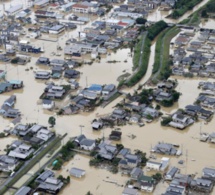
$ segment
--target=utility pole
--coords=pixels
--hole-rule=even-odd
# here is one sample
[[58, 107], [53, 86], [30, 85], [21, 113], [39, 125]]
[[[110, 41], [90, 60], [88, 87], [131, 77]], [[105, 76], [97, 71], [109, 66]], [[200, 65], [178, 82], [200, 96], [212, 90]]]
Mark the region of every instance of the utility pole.
[[82, 128], [85, 126], [81, 125], [79, 126], [80, 128], [81, 134], [82, 136]]
[[200, 122], [200, 136], [202, 132], [202, 122]]
[[187, 171], [188, 161], [188, 150], [186, 150], [186, 168], [185, 169], [187, 175]]

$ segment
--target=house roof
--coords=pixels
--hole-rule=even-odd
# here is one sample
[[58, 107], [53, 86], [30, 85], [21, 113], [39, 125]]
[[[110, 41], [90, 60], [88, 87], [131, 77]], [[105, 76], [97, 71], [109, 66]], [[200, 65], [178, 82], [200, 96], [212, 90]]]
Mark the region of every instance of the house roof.
[[78, 8], [87, 9], [89, 6], [81, 4], [76, 4], [71, 7], [76, 8]]
[[138, 190], [130, 188], [125, 188], [123, 192], [123, 195], [138, 195]]
[[28, 195], [31, 190], [31, 188], [27, 186], [23, 186], [20, 188], [19, 189], [15, 194], [16, 195]]
[[70, 174], [77, 177], [80, 177], [86, 174], [84, 173], [87, 171], [77, 168], [71, 168], [70, 170]]
[[51, 100], [44, 99], [43, 102], [43, 104], [50, 105], [51, 105], [53, 101]]
[[75, 140], [76, 141], [79, 143], [83, 140], [86, 139], [86, 136], [82, 134], [78, 136], [77, 136]]
[[54, 174], [55, 173], [49, 170], [45, 170], [44, 172], [37, 177], [36, 182], [38, 182], [43, 181], [43, 182], [49, 177], [53, 176]]
[[87, 139], [83, 139], [82, 141], [81, 139], [80, 145], [88, 146], [92, 146], [95, 142], [95, 140]]
[[141, 169], [137, 167], [136, 167], [134, 168], [133, 168], [130, 174], [132, 176], [138, 176], [143, 173], [142, 169]]

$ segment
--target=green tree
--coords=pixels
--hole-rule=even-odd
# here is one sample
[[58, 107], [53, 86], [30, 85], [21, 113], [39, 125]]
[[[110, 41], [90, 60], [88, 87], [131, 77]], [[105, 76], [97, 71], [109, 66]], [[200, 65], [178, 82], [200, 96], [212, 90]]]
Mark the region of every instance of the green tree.
[[142, 24], [143, 25], [148, 21], [144, 18], [137, 18], [136, 21], [137, 24]]
[[172, 120], [172, 118], [170, 117], [164, 117], [161, 122], [162, 127], [163, 126], [167, 126]]
[[178, 101], [179, 97], [180, 97], [180, 93], [176, 91], [173, 91], [172, 98], [173, 96], [173, 100], [174, 102]]
[[68, 177], [66, 179], [69, 184], [70, 182], [70, 176], [66, 176]]
[[48, 123], [52, 126], [50, 127], [54, 127], [56, 123], [56, 121], [55, 117], [51, 116], [52, 117], [49, 117]]
[[158, 182], [162, 179], [162, 175], [159, 173], [157, 173], [153, 175], [152, 178], [156, 180]]
[[208, 17], [207, 11], [205, 10], [203, 10], [201, 14], [201, 17], [206, 18]]

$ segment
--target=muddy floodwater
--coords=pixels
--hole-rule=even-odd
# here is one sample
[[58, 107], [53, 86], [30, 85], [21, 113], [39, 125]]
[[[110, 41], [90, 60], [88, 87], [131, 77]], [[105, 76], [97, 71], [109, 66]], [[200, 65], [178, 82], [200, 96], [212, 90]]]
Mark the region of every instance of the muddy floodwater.
[[[45, 81], [34, 80], [34, 71], [39, 70], [47, 70], [47, 67], [34, 65], [39, 56], [43, 56], [51, 58], [65, 59], [62, 51], [60, 56], [51, 56], [51, 53], [56, 51], [57, 44], [63, 47], [67, 39], [72, 37], [76, 38], [79, 31], [85, 27], [80, 25], [76, 30], [67, 32], [57, 37], [47, 37], [56, 41], [50, 41], [34, 40], [24, 37], [24, 39], [28, 40], [33, 44], [37, 46], [44, 47], [45, 53], [33, 56], [30, 63], [24, 66], [20, 65], [0, 64], [0, 68], [7, 71], [6, 80], [18, 79], [24, 81], [24, 88], [0, 95], [0, 106], [12, 94], [17, 95], [17, 101], [14, 107], [21, 111], [22, 115], [22, 123], [37, 123], [48, 126], [48, 118], [52, 115], [56, 117], [56, 124], [54, 128], [57, 134], [68, 134], [64, 141], [66, 142], [69, 138], [80, 134], [80, 125], [84, 126], [82, 132], [89, 138], [95, 139], [105, 137], [107, 139], [112, 129], [108, 128], [100, 132], [94, 132], [91, 127], [92, 120], [98, 117], [112, 112], [115, 105], [121, 101], [124, 97], [119, 97], [104, 108], [99, 107], [92, 112], [88, 113], [81, 113], [77, 115], [65, 116], [57, 116], [55, 112], [51, 112], [43, 110], [39, 100], [40, 95], [43, 93], [45, 86]], [[160, 141], [179, 145], [183, 154], [179, 157], [170, 157], [170, 166], [176, 166], [181, 169], [181, 173], [201, 175], [201, 171], [205, 166], [215, 168], [215, 159], [214, 157], [215, 145], [201, 142], [199, 140], [200, 128], [202, 132], [211, 133], [214, 131], [215, 121], [214, 117], [212, 121], [207, 124], [201, 121], [182, 131], [167, 127], [160, 127], [160, 119], [141, 127], [134, 125], [128, 125], [121, 127], [122, 137], [121, 142], [124, 146], [133, 150], [140, 149], [149, 156], [151, 148]], [[114, 195], [121, 194], [128, 179], [128, 177], [120, 174], [111, 174], [107, 169], [96, 169], [89, 166], [89, 158], [81, 155], [76, 155], [74, 159], [65, 164], [62, 170], [56, 173], [66, 176], [70, 175], [68, 171], [73, 167], [75, 167], [86, 170], [86, 174], [84, 178], [78, 179], [71, 177], [71, 183], [59, 194], [64, 195], [72, 194], [79, 195], [83, 195], [90, 191], [95, 195], [109, 195], [111, 190]], [[126, 73], [132, 73], [132, 58], [130, 54], [130, 49], [120, 49], [115, 52], [113, 52], [101, 58], [100, 62], [96, 61], [91, 65], [85, 64], [78, 68], [82, 75], [78, 81], [82, 88], [92, 84], [107, 84], [112, 83], [116, 85], [118, 84], [117, 78]], [[165, 114], [169, 114], [194, 102], [200, 92], [198, 88], [198, 84], [202, 79], [195, 78], [189, 79], [173, 76], [172, 79], [177, 79], [178, 83], [176, 90], [180, 92], [181, 96], [178, 102], [171, 108], [162, 108], [161, 111]], [[36, 164], [29, 172], [13, 186], [19, 187], [29, 179], [40, 167], [48, 161], [48, 157], [44, 157], [41, 161]], [[145, 77], [141, 80], [140, 84], [144, 84], [151, 76], [154, 61], [155, 47], [156, 43], [152, 43], [149, 66]], [[1, 149], [0, 154], [4, 154], [4, 148], [17, 138], [11, 136], [0, 139], [1, 145]], [[160, 13], [153, 13], [148, 16], [155, 20], [164, 19], [170, 12], [157, 11]], [[166, 190], [167, 183], [160, 183], [152, 194], [159, 195]], [[4, 128], [10, 124], [10, 120], [0, 117], [1, 133]], [[208, 28], [214, 26], [214, 20], [209, 19], [208, 21], [203, 21], [202, 26]], [[56, 84], [68, 83], [65, 79], [53, 80]], [[57, 103], [62, 106], [69, 102], [68, 97], [66, 100]], [[205, 0], [193, 9], [195, 10], [204, 4], [209, 0]], [[186, 164], [182, 165], [178, 164], [178, 160], [184, 160]], [[83, 61], [89, 61], [89, 56], [85, 55]], [[124, 91], [129, 92], [133, 92], [136, 87]], [[144, 174], [151, 175], [151, 173], [144, 170]], [[110, 183], [106, 181], [115, 181], [117, 184]], [[87, 25], [88, 27], [95, 18], [91, 18], [91, 22]], [[215, 81], [211, 79], [204, 79], [206, 81]], [[182, 18], [189, 16], [190, 12]], [[157, 160], [162, 157], [157, 155]]]

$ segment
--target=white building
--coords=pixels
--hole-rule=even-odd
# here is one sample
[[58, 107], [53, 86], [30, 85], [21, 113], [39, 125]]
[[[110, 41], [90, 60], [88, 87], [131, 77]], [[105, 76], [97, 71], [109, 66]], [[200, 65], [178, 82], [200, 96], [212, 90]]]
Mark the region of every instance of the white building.
[[16, 14], [22, 10], [23, 9], [23, 5], [21, 4], [17, 5], [11, 7], [5, 11], [7, 15], [10, 15], [11, 16]]
[[146, 164], [146, 167], [153, 170], [160, 170], [160, 169], [162, 165], [161, 163], [152, 161], [148, 161]]
[[58, 34], [64, 31], [65, 29], [66, 28], [62, 25], [57, 25], [53, 26], [53, 27], [49, 29], [49, 33], [52, 34]]

